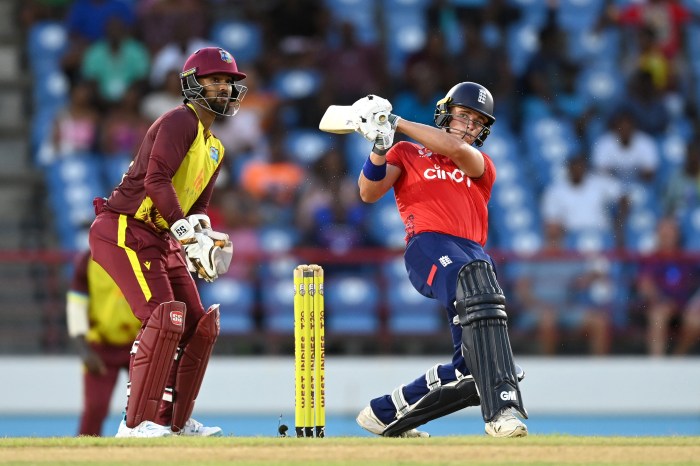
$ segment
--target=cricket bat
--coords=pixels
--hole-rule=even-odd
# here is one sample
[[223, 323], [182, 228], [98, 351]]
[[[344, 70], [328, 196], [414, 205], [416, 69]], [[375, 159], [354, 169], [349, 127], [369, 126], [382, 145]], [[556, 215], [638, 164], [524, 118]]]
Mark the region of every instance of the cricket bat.
[[[321, 131], [338, 134], [346, 134], [351, 133], [357, 130], [360, 124], [360, 118], [352, 107], [348, 105], [330, 105], [325, 112], [319, 124], [319, 128]], [[381, 112], [374, 115], [376, 123], [383, 124], [387, 118], [387, 112]]]

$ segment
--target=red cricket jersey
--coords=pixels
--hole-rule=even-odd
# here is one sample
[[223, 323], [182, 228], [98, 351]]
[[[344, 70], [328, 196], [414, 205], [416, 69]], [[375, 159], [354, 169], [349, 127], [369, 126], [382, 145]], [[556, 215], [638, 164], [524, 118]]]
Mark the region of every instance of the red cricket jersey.
[[414, 143], [404, 141], [396, 144], [386, 155], [388, 163], [400, 168], [403, 172], [394, 185], [394, 192], [398, 208], [406, 229], [406, 240], [419, 233], [427, 231], [443, 233], [472, 240], [484, 246], [488, 236], [488, 216], [487, 205], [496, 176], [495, 166], [489, 157], [484, 153], [485, 172], [479, 179], [473, 179], [466, 176], [451, 159]]

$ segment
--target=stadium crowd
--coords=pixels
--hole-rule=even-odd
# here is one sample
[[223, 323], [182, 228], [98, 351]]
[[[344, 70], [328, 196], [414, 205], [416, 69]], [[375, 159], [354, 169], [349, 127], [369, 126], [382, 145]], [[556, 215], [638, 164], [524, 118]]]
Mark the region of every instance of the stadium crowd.
[[[498, 124], [482, 149], [495, 160], [498, 176], [492, 199], [488, 248], [498, 260], [501, 279], [508, 289], [510, 324], [519, 351], [545, 354], [643, 352], [655, 355], [698, 353], [700, 336], [700, 277], [696, 254], [700, 249], [700, 78], [700, 3], [694, 1], [552, 0], [537, 2], [526, 0], [208, 0], [30, 0], [21, 7], [28, 65], [34, 74], [32, 152], [53, 199], [77, 199], [74, 212], [56, 211], [54, 226], [62, 248], [70, 252], [82, 249], [95, 195], [104, 195], [120, 178], [149, 125], [158, 115], [182, 102], [179, 73], [186, 56], [201, 47], [214, 44], [230, 51], [245, 74], [248, 92], [237, 116], [216, 122], [213, 129], [226, 148], [225, 171], [215, 193], [211, 217], [216, 229], [229, 232], [239, 258], [217, 286], [202, 286], [203, 299], [231, 300], [222, 304], [222, 333], [286, 333], [292, 326], [266, 327], [267, 313], [291, 313], [283, 296], [295, 263], [308, 259], [321, 263], [355, 297], [327, 296], [331, 331], [334, 314], [374, 313], [366, 327], [357, 327], [337, 351], [353, 352], [364, 335], [371, 342], [378, 332], [425, 334], [427, 343], [417, 350], [427, 351], [436, 338], [434, 321], [444, 318], [408, 291], [394, 300], [384, 284], [403, 245], [403, 228], [391, 205], [361, 203], [355, 183], [369, 148], [359, 135], [336, 136], [317, 131], [318, 122], [328, 104], [348, 105], [371, 92], [389, 99], [398, 115], [432, 125], [428, 116], [453, 82], [476, 81], [492, 91]], [[415, 314], [416, 320], [392, 327], [394, 314]], [[74, 190], [85, 176], [85, 193]]]

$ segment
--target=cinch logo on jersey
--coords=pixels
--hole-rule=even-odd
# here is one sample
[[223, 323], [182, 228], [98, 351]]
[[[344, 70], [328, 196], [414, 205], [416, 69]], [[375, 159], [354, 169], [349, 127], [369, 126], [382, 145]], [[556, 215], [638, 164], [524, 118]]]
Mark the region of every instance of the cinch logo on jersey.
[[171, 311], [170, 314], [170, 318], [173, 325], [182, 326], [184, 322], [184, 317], [182, 312], [180, 311]]
[[449, 179], [458, 183], [464, 182], [465, 177], [464, 172], [456, 168], [450, 172], [446, 171], [436, 164], [433, 168], [429, 168], [424, 171], [424, 178], [430, 180], [436, 179], [440, 179], [444, 180]]
[[515, 391], [502, 391], [500, 394], [500, 398], [505, 401], [517, 401], [517, 395]]

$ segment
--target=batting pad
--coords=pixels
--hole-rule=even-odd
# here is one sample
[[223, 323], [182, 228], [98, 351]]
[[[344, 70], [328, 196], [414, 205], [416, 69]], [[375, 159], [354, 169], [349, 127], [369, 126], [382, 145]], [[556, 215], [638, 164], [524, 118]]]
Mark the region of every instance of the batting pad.
[[207, 312], [199, 321], [193, 335], [183, 350], [177, 370], [173, 408], [172, 425], [171, 429], [175, 432], [179, 432], [183, 427], [192, 414], [196, 398], [200, 389], [213, 348], [215, 342], [219, 334], [219, 304], [211, 305]]
[[475, 381], [481, 400], [482, 415], [486, 422], [491, 421], [503, 408], [512, 407], [516, 409], [527, 419], [527, 412], [523, 406], [514, 362], [507, 329], [507, 315], [505, 311], [505, 298], [490, 263], [479, 260], [467, 264], [460, 270], [457, 286], [457, 310], [462, 328], [462, 351], [470, 371]]
[[153, 421], [157, 418], [158, 408], [162, 398], [178, 345], [184, 329], [186, 307], [184, 303], [176, 301], [172, 301], [161, 304], [155, 309], [142, 333], [135, 350], [134, 358], [131, 370], [131, 384], [126, 416], [127, 427], [133, 428], [146, 420]]

